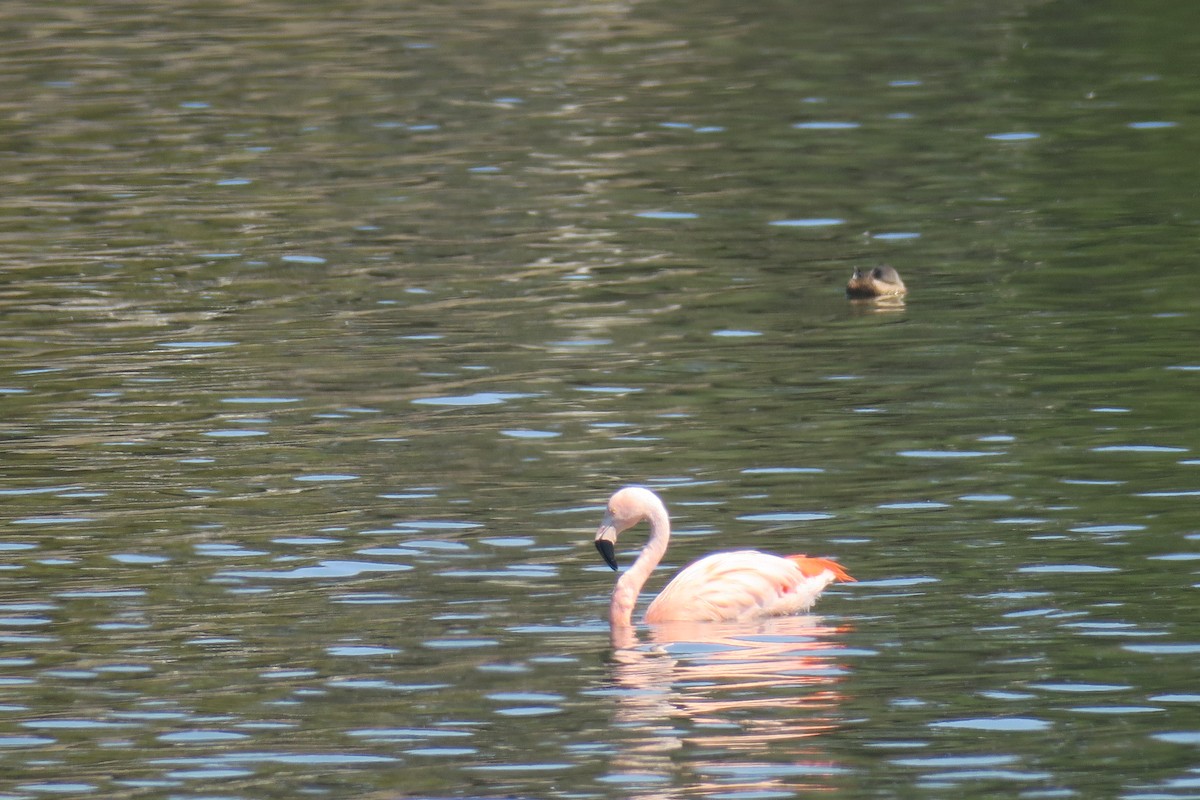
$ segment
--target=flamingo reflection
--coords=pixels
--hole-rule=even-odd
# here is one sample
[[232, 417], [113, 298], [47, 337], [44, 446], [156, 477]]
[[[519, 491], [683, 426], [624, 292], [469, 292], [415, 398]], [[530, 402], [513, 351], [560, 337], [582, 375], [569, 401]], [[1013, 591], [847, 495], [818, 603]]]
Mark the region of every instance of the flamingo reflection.
[[[756, 624], [685, 622], [651, 626], [646, 643], [639, 642], [634, 628], [613, 628], [612, 672], [617, 701], [614, 726], [626, 735], [611, 766], [620, 778], [639, 785], [639, 797], [682, 797], [734, 791], [807, 791], [828, 787], [829, 776], [843, 771], [821, 747], [818, 736], [838, 727], [841, 696], [836, 687], [847, 671], [837, 658], [846, 626], [832, 626], [816, 615], [768, 618]], [[683, 762], [691, 775], [679, 775]]]

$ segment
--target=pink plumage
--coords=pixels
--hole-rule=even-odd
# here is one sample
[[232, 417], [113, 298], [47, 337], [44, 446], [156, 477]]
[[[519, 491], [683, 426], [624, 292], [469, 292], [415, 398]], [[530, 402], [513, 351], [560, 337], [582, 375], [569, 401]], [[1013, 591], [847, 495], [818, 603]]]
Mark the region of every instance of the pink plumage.
[[[644, 615], [647, 623], [674, 621], [733, 621], [806, 612], [830, 582], [855, 580], [837, 563], [829, 560], [798, 555], [784, 557], [751, 550], [714, 553], [698, 560], [679, 572], [653, 601]], [[614, 546], [619, 534], [646, 518], [650, 523], [650, 540], [632, 566], [616, 581], [610, 607], [610, 621], [614, 627], [630, 625], [636, 600], [649, 575], [665, 554], [670, 534], [669, 516], [663, 502], [651, 491], [638, 487], [629, 487], [616, 492], [609, 500], [607, 511], [595, 537], [595, 545], [611, 568], [617, 569]]]

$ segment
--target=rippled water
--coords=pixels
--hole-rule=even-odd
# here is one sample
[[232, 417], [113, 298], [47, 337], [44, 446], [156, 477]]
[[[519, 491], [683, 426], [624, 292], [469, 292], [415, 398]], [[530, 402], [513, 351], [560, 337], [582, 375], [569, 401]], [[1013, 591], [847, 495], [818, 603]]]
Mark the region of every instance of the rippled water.
[[[6, 148], [0, 386], [0, 797], [697, 797], [750, 800], [827, 792], [849, 797], [1200, 798], [1200, 483], [1198, 297], [1194, 290], [1197, 54], [1186, 5], [1131, 10], [1113, 3], [943, 3], [893, 4], [382, 4], [11, 4], [5, 15]], [[677, 533], [656, 586], [688, 559], [730, 545], [837, 557], [860, 581], [831, 588], [811, 615], [747, 625], [662, 626], [611, 641], [604, 615], [613, 578], [590, 544], [608, 492], [631, 481], [656, 487], [671, 508]], [[840, 291], [853, 267], [893, 263], [912, 290], [904, 303], [849, 304]], [[639, 541], [622, 538], [624, 564]]]

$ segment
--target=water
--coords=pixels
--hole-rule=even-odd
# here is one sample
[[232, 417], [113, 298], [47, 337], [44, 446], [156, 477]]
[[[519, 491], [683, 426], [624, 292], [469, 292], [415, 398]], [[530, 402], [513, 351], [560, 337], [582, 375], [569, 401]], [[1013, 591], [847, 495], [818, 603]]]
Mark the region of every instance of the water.
[[[0, 385], [0, 797], [697, 797], [750, 800], [827, 792], [849, 797], [1200, 797], [1198, 568], [1197, 301], [1189, 273], [1195, 250], [1196, 42], [1186, 6], [942, 2], [922, 5], [693, 4], [162, 5], [12, 4], [5, 17], [6, 147]], [[831, 588], [812, 615], [743, 626], [665, 627], [612, 643], [603, 617], [612, 580], [589, 542], [608, 492], [629, 481], [653, 485], [667, 500], [678, 528], [660, 578], [700, 554], [731, 545], [836, 556], [860, 582]], [[848, 304], [840, 290], [853, 268], [888, 261], [912, 292], [903, 305]]]

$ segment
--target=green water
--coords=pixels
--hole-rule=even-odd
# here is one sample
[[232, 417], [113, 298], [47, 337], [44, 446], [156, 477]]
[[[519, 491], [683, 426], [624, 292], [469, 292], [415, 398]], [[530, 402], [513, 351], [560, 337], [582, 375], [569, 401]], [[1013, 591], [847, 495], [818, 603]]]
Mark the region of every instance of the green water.
[[[4, 13], [0, 317], [0, 797], [229, 798], [688, 798], [863, 797], [1194, 798], [1200, 796], [1198, 339], [1200, 302], [1194, 283], [1200, 48], [1186, 3], [935, 3], [287, 4], [9, 4]], [[751, 625], [648, 629], [614, 648], [604, 618], [612, 577], [590, 544], [607, 495], [626, 482], [653, 485], [669, 503], [677, 533], [652, 591], [688, 560], [730, 546], [836, 556], [860, 582], [830, 588], [812, 615]], [[892, 263], [911, 289], [900, 305], [850, 304], [841, 291], [854, 267]], [[627, 533], [619, 557], [627, 565], [640, 541]]]

